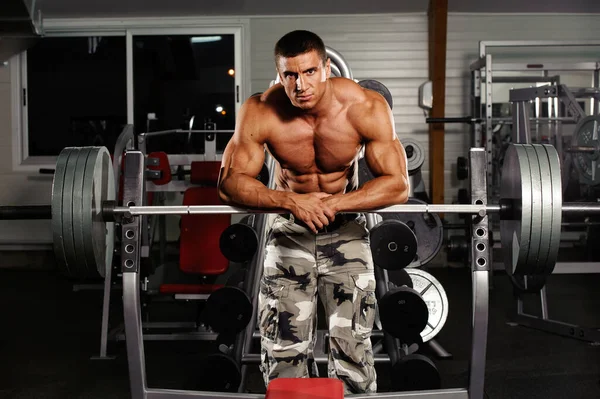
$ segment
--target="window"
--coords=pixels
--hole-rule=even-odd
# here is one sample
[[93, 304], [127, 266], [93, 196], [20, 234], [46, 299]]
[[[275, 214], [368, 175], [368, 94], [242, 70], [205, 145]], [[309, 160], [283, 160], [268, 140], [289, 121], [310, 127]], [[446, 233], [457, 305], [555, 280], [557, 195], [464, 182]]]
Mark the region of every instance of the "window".
[[124, 36], [49, 37], [40, 40], [26, 52], [24, 67], [22, 106], [24, 110], [24, 126], [27, 132], [25, 141], [28, 157], [45, 156], [56, 156], [66, 146], [105, 146], [112, 150], [117, 137], [127, 122], [126, 63], [126, 42]]
[[[45, 20], [45, 37], [18, 57], [11, 60], [11, 84], [13, 115], [13, 166], [17, 171], [37, 171], [40, 167], [53, 168], [58, 153], [66, 146], [104, 145], [112, 152], [117, 137], [125, 124], [132, 124], [136, 133], [151, 131], [189, 128], [189, 120], [194, 117], [193, 129], [215, 128], [219, 130], [233, 130], [237, 111], [249, 90], [249, 78], [241, 66], [249, 63], [250, 51], [242, 51], [242, 45], [249, 46], [249, 37], [244, 35], [249, 20], [221, 18], [177, 18], [114, 20], [92, 19], [67, 21]], [[152, 137], [147, 148], [169, 151], [177, 144], [171, 135], [166, 141]], [[194, 135], [192, 145], [194, 152], [203, 153], [204, 136]], [[231, 135], [217, 135], [217, 155], [222, 152]], [[156, 118], [147, 118], [152, 113]]]
[[[133, 80], [135, 129], [136, 133], [177, 129], [189, 130], [191, 121], [193, 130], [204, 130], [210, 125], [219, 130], [233, 130], [235, 122], [236, 92], [235, 73], [235, 36], [231, 34], [211, 34], [195, 35], [166, 34], [162, 35], [133, 35]], [[204, 153], [204, 134], [177, 134], [175, 135], [152, 137], [147, 145], [148, 152], [158, 150], [174, 153]], [[232, 134], [216, 134], [217, 152], [222, 152]]]

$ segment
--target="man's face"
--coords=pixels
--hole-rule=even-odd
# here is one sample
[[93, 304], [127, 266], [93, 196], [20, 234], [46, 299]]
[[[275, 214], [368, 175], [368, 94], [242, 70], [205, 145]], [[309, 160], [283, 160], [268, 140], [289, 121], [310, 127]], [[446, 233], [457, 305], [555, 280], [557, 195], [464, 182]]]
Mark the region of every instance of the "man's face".
[[316, 51], [310, 51], [294, 57], [279, 57], [277, 67], [280, 80], [285, 89], [286, 93], [293, 105], [304, 110], [308, 110], [314, 107], [323, 96], [326, 86], [326, 81], [330, 75], [330, 60], [328, 59], [325, 66]]

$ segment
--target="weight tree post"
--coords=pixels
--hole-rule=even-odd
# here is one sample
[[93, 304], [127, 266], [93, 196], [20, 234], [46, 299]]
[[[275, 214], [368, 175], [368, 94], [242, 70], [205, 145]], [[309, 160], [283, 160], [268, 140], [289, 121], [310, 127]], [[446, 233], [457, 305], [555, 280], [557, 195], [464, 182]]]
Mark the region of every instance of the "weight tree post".
[[[483, 216], [475, 215], [471, 216], [472, 220], [471, 239], [472, 284], [473, 292], [472, 344], [470, 365], [469, 388], [469, 399], [484, 399], [484, 387], [486, 356], [489, 303], [489, 284], [490, 258], [488, 216]], [[471, 148], [470, 153], [470, 170], [471, 204], [487, 204], [487, 158], [484, 148]]]
[[[146, 378], [144, 348], [140, 304], [139, 269], [140, 265], [141, 225], [141, 217], [124, 217], [122, 223], [121, 264], [123, 279], [123, 295], [124, 317], [127, 353], [131, 395], [132, 399], [142, 399], [146, 397], [147, 383]], [[130, 206], [134, 204], [143, 204], [143, 198], [145, 194], [144, 181], [144, 155], [139, 151], [128, 151], [125, 160], [125, 167], [123, 177], [123, 206]]]

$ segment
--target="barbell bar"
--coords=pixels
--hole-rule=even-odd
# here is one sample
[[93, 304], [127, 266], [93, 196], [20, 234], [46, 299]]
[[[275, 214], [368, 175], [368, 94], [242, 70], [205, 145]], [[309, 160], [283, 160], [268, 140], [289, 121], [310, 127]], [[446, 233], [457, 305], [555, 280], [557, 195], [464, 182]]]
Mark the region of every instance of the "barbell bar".
[[[254, 210], [222, 205], [214, 206], [142, 206], [114, 207], [106, 206], [103, 210], [105, 220], [114, 220], [114, 215], [121, 215], [125, 217], [148, 215], [178, 215], [201, 214], [243, 214], [256, 213], [285, 214], [290, 212], [284, 211], [274, 211]], [[514, 211], [512, 207], [507, 201], [502, 204], [475, 205], [467, 204], [405, 204], [367, 210], [355, 210], [351, 212], [339, 212], [343, 213], [363, 213], [367, 212], [376, 213], [433, 213], [474, 214], [482, 217], [489, 213], [499, 213], [503, 219], [511, 218], [510, 214]], [[562, 205], [562, 213], [600, 213], [600, 203], [586, 202], [588, 203], [566, 203]]]
[[[402, 204], [374, 210], [353, 210], [353, 212], [392, 213], [468, 213], [482, 217], [489, 213], [498, 213], [500, 217], [500, 228], [502, 247], [505, 254], [505, 267], [508, 273], [522, 275], [550, 274], [556, 262], [562, 217], [562, 213], [600, 213], [600, 203], [562, 203], [560, 163], [556, 149], [550, 145], [530, 144], [511, 144], [507, 149], [502, 171], [501, 198], [497, 204]], [[61, 152], [57, 160], [52, 189], [51, 214], [54, 249], [58, 263], [64, 272], [73, 277], [103, 276], [107, 266], [112, 260], [114, 245], [114, 221], [121, 217], [130, 218], [135, 216], [152, 215], [282, 213], [288, 212], [275, 210], [263, 211], [227, 206], [145, 206], [137, 204], [127, 204], [117, 207], [114, 177], [110, 155], [106, 147], [67, 147]], [[18, 213], [24, 219], [36, 218], [24, 216], [47, 212], [47, 208], [31, 208], [22, 212], [12, 209], [5, 209], [6, 218], [15, 219]], [[481, 232], [482, 238], [488, 232]]]

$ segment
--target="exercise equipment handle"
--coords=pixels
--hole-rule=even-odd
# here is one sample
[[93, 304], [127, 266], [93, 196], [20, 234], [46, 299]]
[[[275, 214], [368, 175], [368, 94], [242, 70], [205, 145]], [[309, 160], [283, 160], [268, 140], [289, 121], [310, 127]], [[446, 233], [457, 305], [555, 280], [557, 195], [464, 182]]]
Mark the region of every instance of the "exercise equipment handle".
[[51, 219], [51, 205], [26, 205], [24, 206], [0, 206], [0, 220], [30, 220]]
[[468, 124], [481, 122], [483, 120], [480, 118], [474, 118], [470, 116], [465, 116], [467, 117], [450, 117], [436, 118], [430, 117], [426, 118], [426, 123], [466, 123]]

